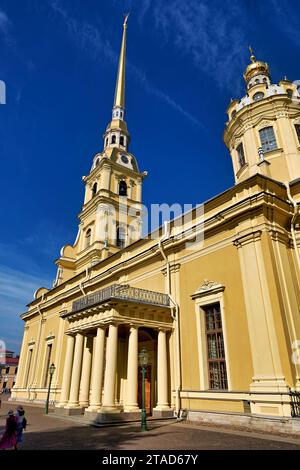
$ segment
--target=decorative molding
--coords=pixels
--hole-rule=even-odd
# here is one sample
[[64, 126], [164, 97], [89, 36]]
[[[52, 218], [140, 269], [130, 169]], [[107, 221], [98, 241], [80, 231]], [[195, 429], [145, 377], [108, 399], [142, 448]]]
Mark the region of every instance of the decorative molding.
[[224, 286], [218, 282], [214, 281], [211, 281], [207, 279], [204, 279], [203, 284], [199, 287], [195, 293], [191, 295], [192, 299], [194, 300], [205, 296], [210, 295], [216, 294], [224, 291], [225, 290], [225, 286]]
[[[170, 273], [175, 273], [179, 272], [181, 265], [180, 263], [170, 263]], [[165, 266], [161, 271], [165, 277], [167, 274], [167, 269]]]
[[234, 239], [233, 243], [237, 248], [241, 248], [244, 245], [258, 241], [261, 239], [262, 231], [263, 230], [256, 230], [258, 231], [254, 231], [245, 235], [240, 236]]
[[47, 336], [46, 338], [45, 336], [45, 340], [48, 341], [55, 339], [55, 336], [51, 330]]

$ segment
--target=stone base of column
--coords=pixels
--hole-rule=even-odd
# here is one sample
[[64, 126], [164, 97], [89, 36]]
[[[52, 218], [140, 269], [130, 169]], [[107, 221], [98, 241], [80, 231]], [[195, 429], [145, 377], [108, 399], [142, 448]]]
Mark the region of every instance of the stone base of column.
[[124, 408], [124, 412], [128, 413], [131, 412], [139, 412], [141, 411], [138, 405], [137, 404], [135, 405], [125, 405]]
[[174, 417], [174, 410], [168, 406], [163, 406], [165, 407], [157, 407], [153, 409], [153, 413], [152, 414], [153, 418], [170, 418]]
[[80, 407], [74, 408], [61, 407], [57, 407], [54, 413], [65, 416], [82, 415], [84, 412], [84, 408]]
[[120, 409], [115, 406], [102, 406], [100, 412], [101, 413], [120, 413], [121, 411]]
[[101, 408], [101, 404], [97, 405], [91, 405], [86, 408], [85, 409], [85, 413], [95, 413], [100, 412]]
[[87, 401], [80, 401], [79, 404], [79, 406], [83, 408], [87, 408], [89, 406], [89, 402]]
[[60, 402], [56, 404], [55, 407], [56, 408], [65, 408], [68, 403], [69, 402]]
[[141, 413], [140, 411], [138, 412], [133, 412], [129, 413], [121, 412], [118, 413], [114, 412], [113, 413], [109, 412], [101, 413], [103, 412], [97, 413], [91, 413], [88, 415], [93, 422], [94, 425], [108, 423], [112, 423], [135, 422], [140, 422], [141, 418]]
[[81, 407], [79, 403], [69, 403], [64, 407], [67, 409], [74, 409], [81, 408]]

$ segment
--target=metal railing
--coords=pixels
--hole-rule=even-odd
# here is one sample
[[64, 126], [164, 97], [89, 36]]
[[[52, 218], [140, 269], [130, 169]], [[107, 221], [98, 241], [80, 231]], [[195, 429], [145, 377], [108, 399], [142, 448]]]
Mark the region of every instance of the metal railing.
[[289, 396], [290, 394], [291, 402], [291, 416], [294, 417], [300, 417], [300, 392], [290, 391]]
[[73, 302], [72, 307], [72, 313], [83, 309], [87, 307], [93, 306], [111, 299], [121, 299], [154, 305], [169, 307], [169, 296], [163, 293], [137, 288], [131, 287], [128, 285], [119, 285], [115, 284], [110, 286]]

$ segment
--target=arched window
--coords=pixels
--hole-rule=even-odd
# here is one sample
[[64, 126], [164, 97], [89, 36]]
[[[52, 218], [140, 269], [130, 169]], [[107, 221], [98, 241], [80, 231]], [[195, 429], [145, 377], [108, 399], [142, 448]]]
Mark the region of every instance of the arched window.
[[237, 147], [237, 148], [238, 159], [239, 163], [241, 169], [245, 164], [245, 158], [243, 145], [241, 142]]
[[106, 144], [105, 144], [107, 147], [108, 143], [108, 138], [106, 138]]
[[253, 100], [256, 101], [262, 100], [264, 97], [264, 93], [262, 92], [258, 92], [253, 95]]
[[124, 146], [124, 138], [122, 135], [120, 138], [120, 145]]
[[96, 195], [97, 191], [97, 183], [95, 182], [92, 188], [92, 197], [94, 197]]
[[292, 98], [293, 92], [293, 90], [291, 89], [287, 89], [286, 91], [289, 98]]
[[295, 124], [295, 129], [298, 137], [299, 143], [300, 145], [300, 124]]
[[113, 135], [111, 141], [112, 144], [115, 144], [116, 142], [116, 137], [117, 136]]
[[86, 249], [89, 245], [90, 247], [91, 241], [91, 230], [90, 228], [86, 231], [85, 238], [85, 247]]
[[125, 229], [122, 227], [118, 226], [117, 228], [116, 237], [116, 243], [117, 247], [122, 248], [125, 246]]
[[100, 162], [100, 161], [99, 157], [96, 161], [95, 166], [98, 166]]
[[127, 196], [127, 185], [125, 181], [120, 181], [119, 186], [119, 195], [122, 196]]
[[261, 143], [262, 148], [264, 153], [270, 151], [277, 149], [277, 145], [274, 130], [272, 126], [261, 129], [260, 131], [259, 131]]
[[238, 111], [234, 110], [231, 115], [232, 120], [234, 118], [235, 118], [237, 112]]

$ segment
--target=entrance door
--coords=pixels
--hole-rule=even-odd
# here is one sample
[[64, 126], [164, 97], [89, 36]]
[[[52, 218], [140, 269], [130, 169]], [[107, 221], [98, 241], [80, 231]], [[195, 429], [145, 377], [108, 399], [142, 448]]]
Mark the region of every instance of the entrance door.
[[[151, 365], [148, 365], [146, 369], [145, 386], [145, 399], [146, 415], [150, 415], [152, 411], [151, 408], [151, 375], [152, 371], [151, 369]], [[138, 402], [139, 408], [142, 408], [142, 369], [140, 366], [138, 369]]]

